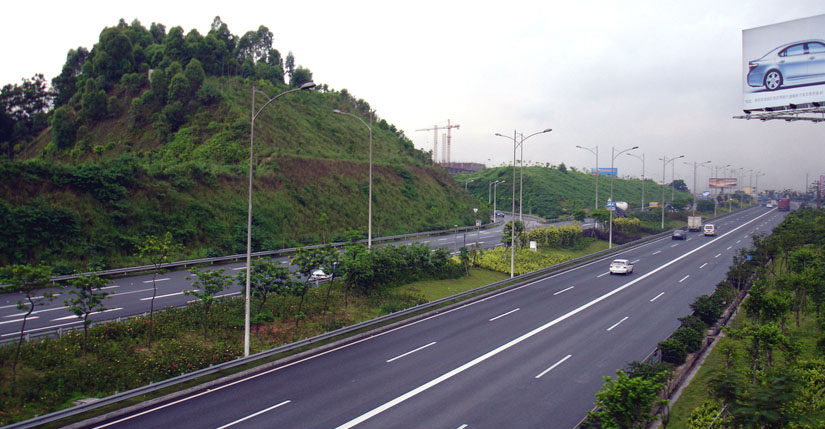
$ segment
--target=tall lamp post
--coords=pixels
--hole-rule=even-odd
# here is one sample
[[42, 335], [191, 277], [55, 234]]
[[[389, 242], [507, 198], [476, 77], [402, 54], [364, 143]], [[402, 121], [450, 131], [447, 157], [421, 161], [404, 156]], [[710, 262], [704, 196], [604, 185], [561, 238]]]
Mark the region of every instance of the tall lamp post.
[[[371, 250], [372, 224], [372, 191], [373, 151], [372, 138], [373, 134], [372, 119], [374, 111], [370, 110], [370, 123], [368, 124], [358, 116], [342, 111], [334, 108], [333, 113], [349, 116], [357, 119], [369, 129], [369, 174], [368, 197], [368, 236], [367, 249]], [[466, 191], [466, 184], [465, 189]]]
[[615, 159], [621, 154], [638, 148], [638, 145], [631, 148], [625, 149], [616, 153], [615, 147], [611, 148], [612, 152], [611, 153], [612, 157], [611, 160], [610, 193], [610, 197], [609, 201], [612, 206], [608, 208], [609, 214], [609, 248], [612, 248], [612, 235], [613, 213], [615, 210], [615, 203], [613, 200], [613, 181], [615, 176], [613, 168]]
[[669, 161], [666, 156], [662, 158], [663, 162], [663, 170], [662, 193], [662, 197], [661, 218], [661, 229], [664, 230], [664, 224], [665, 202], [665, 194], [666, 170], [666, 165], [676, 160], [684, 157], [684, 155], [680, 155], [680, 156], [672, 158]]
[[250, 148], [249, 171], [248, 196], [247, 248], [247, 255], [245, 294], [245, 318], [244, 341], [244, 357], [249, 356], [250, 342], [250, 305], [251, 251], [251, 234], [252, 212], [252, 188], [254, 157], [254, 121], [267, 106], [280, 97], [289, 93], [314, 88], [315, 82], [307, 82], [298, 87], [283, 92], [269, 99], [257, 111], [255, 105], [255, 95], [257, 91], [265, 96], [267, 95], [261, 91], [257, 90], [252, 86], [251, 92], [252, 96], [250, 130]]
[[696, 213], [697, 195], [697, 167], [706, 164], [710, 163], [712, 161], [701, 162], [703, 163], [698, 163], [695, 161], [692, 163], [684, 162], [685, 165], [693, 165], [693, 209], [692, 214], [694, 217]]
[[[542, 131], [534, 133], [526, 137], [522, 137], [520, 141], [517, 138], [517, 131], [514, 129], [514, 134], [511, 140], [513, 141], [513, 176], [512, 199], [512, 214], [515, 215], [515, 172], [516, 150], [519, 145], [523, 145], [524, 141], [533, 136], [552, 131], [552, 129], [548, 128]], [[514, 218], [511, 230], [511, 278], [514, 278], [514, 256], [515, 222]], [[510, 137], [497, 133], [494, 135], [510, 139]], [[520, 200], [520, 206], [523, 204]]]
[[496, 206], [497, 200], [497, 185], [502, 183], [506, 183], [506, 181], [502, 180], [498, 180], [494, 182], [492, 182], [493, 186], [493, 203], [494, 207], [493, 214], [493, 223], [497, 222], [496, 221], [495, 216], [496, 218], [497, 212]]
[[642, 162], [642, 197], [640, 209], [640, 213], [644, 210], [645, 204], [644, 206], [645, 196], [645, 156], [643, 152], [641, 156], [639, 156], [631, 153], [627, 153], [628, 156], [631, 156], [641, 160]]
[[468, 189], [468, 184], [475, 181], [473, 180], [475, 179], [471, 179], [465, 182], [465, 191], [469, 190]]
[[596, 177], [595, 196], [595, 204], [594, 209], [596, 210], [599, 208], [598, 203], [598, 180], [600, 175], [598, 163], [599, 162], [598, 151], [598, 146], [594, 146], [594, 148], [588, 148], [577, 145], [576, 148], [577, 148], [589, 151], [595, 155], [596, 159], [596, 164], [595, 173]]
[[548, 128], [540, 132], [535, 133], [525, 137], [522, 133], [518, 133], [521, 138], [519, 145], [520, 147], [519, 174], [519, 220], [523, 222], [523, 152], [524, 146], [522, 143], [528, 138], [538, 134], [547, 133], [553, 130]]

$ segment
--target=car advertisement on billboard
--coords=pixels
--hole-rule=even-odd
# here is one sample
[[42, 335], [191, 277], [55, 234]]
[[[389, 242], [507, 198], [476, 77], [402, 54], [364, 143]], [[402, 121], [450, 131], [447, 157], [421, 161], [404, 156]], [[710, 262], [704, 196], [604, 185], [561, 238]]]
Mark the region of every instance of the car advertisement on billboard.
[[727, 188], [731, 189], [733, 188], [737, 188], [737, 178], [709, 178], [709, 187], [717, 189], [723, 188]]
[[743, 109], [747, 111], [771, 108], [789, 108], [793, 105], [816, 102], [825, 102], [825, 15], [810, 17], [751, 29], [743, 30]]

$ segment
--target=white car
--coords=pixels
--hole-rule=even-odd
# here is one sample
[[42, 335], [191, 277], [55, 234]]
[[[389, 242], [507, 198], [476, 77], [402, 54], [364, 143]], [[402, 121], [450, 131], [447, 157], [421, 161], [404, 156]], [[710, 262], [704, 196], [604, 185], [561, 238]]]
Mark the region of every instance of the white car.
[[633, 269], [633, 264], [629, 260], [625, 259], [616, 259], [611, 262], [609, 269], [610, 274], [628, 274], [632, 273]]
[[705, 224], [703, 228], [703, 234], [706, 236], [716, 236], [716, 230], [714, 225], [712, 224]]
[[330, 279], [331, 275], [325, 273], [323, 270], [319, 269], [312, 272], [309, 278], [310, 281], [317, 281]]

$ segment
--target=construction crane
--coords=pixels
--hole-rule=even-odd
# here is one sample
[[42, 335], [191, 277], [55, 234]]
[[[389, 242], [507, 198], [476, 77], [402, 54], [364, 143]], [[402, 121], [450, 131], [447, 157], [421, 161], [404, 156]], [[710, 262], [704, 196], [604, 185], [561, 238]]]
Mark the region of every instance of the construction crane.
[[[418, 129], [414, 131], [434, 131], [433, 150], [433, 161], [437, 163], [438, 145], [438, 130], [447, 130], [447, 137], [445, 151], [446, 155], [446, 162], [450, 164], [451, 143], [451, 139], [450, 130], [453, 128], [457, 129], [461, 126], [457, 124], [451, 124], [449, 118], [446, 126], [438, 127], [440, 126], [436, 125], [432, 128]], [[442, 162], [445, 161], [445, 156], [442, 154]]]

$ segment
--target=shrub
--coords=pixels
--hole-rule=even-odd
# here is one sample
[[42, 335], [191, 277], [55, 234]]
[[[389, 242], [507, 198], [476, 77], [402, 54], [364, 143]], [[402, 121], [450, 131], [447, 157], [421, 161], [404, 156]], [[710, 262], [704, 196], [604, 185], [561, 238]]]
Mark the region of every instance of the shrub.
[[696, 316], [706, 324], [708, 325], [712, 325], [716, 323], [724, 310], [724, 307], [719, 299], [713, 296], [703, 295], [695, 300], [690, 306]]
[[680, 328], [671, 335], [671, 338], [685, 345], [685, 350], [689, 353], [693, 353], [699, 350], [701, 347], [703, 336], [698, 332], [689, 328]]
[[684, 363], [687, 356], [687, 352], [684, 344], [677, 340], [673, 339], [669, 339], [658, 343], [658, 347], [662, 355], [662, 361], [676, 365], [680, 365]]

